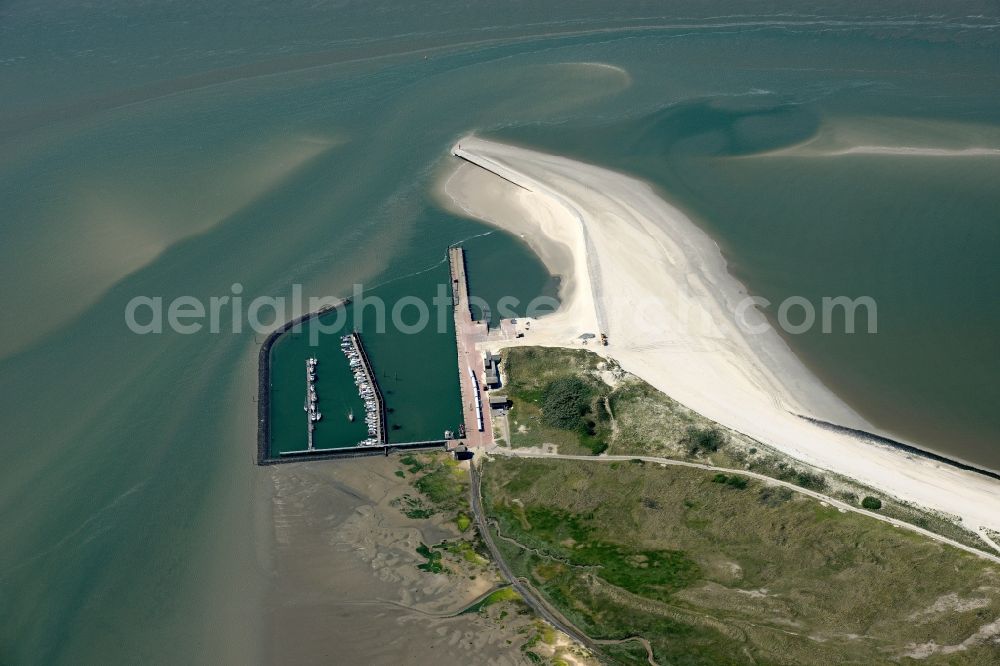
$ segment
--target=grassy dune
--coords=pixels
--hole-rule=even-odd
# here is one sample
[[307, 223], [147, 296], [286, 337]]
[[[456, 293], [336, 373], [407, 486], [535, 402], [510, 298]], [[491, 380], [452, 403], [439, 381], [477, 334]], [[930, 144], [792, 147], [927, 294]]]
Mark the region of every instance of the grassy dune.
[[[513, 403], [509, 416], [511, 446], [515, 448], [555, 445], [562, 454], [584, 454], [651, 455], [752, 471], [822, 492], [859, 507], [869, 495], [880, 502], [879, 511], [885, 515], [915, 524], [966, 544], [989, 551], [990, 547], [971, 531], [964, 528], [956, 518], [909, 505], [856, 482], [807, 465], [745, 435], [718, 424], [681, 405], [642, 380], [620, 369], [613, 360], [606, 360], [589, 351], [553, 348], [517, 347], [502, 350], [505, 385], [502, 390]], [[545, 415], [546, 396], [554, 382], [575, 378], [585, 383], [584, 408], [576, 428], [557, 427]]]
[[[889, 663], [924, 657], [920, 663], [1000, 663], [1000, 568], [961, 551], [861, 515], [839, 511], [820, 502], [743, 477], [735, 483], [705, 471], [632, 462], [537, 461], [502, 458], [484, 464], [484, 501], [498, 531], [498, 543], [513, 566], [584, 632], [597, 639], [620, 639], [640, 635], [651, 641], [658, 663]], [[619, 663], [647, 664], [645, 650], [636, 642], [605, 646], [606, 656]]]

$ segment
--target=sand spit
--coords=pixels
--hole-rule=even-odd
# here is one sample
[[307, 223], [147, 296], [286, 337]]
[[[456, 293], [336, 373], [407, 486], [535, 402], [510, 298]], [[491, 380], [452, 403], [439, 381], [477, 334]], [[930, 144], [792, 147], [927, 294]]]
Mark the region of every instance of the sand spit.
[[852, 156], [899, 156], [941, 158], [967, 158], [1000, 157], [1000, 128], [988, 125], [927, 119], [921, 120], [906, 118], [875, 118], [867, 117], [825, 121], [814, 136], [798, 144], [776, 150], [744, 156], [744, 158], [765, 157], [797, 157], [806, 158]]
[[862, 154], [867, 155], [895, 155], [937, 157], [980, 157], [987, 156], [1000, 157], [1000, 149], [986, 148], [975, 148], [955, 149], [900, 146], [862, 146], [849, 147], [841, 150], [828, 153], [830, 156]]
[[[806, 462], [845, 475], [920, 506], [961, 517], [967, 529], [1000, 525], [1000, 483], [988, 477], [821, 428], [797, 414], [867, 431], [875, 430], [812, 375], [774, 331], [751, 335], [738, 325], [735, 311], [747, 292], [729, 273], [717, 245], [680, 211], [663, 201], [649, 185], [618, 173], [575, 161], [468, 136], [456, 143], [452, 152], [463, 159], [443, 181], [439, 193], [451, 208], [523, 236], [552, 271], [563, 278], [562, 310], [537, 320], [520, 344], [577, 347], [582, 333], [607, 332], [611, 346], [591, 348], [617, 360], [623, 367], [690, 408]], [[765, 323], [762, 315], [751, 308], [741, 312], [749, 325]]]
[[978, 147], [957, 149], [904, 146], [858, 145], [830, 150], [811, 150], [805, 149], [771, 153], [770, 155], [814, 157], [830, 157], [854, 155], [887, 156], [948, 157], [952, 158], [967, 157], [1000, 157], [1000, 149]]

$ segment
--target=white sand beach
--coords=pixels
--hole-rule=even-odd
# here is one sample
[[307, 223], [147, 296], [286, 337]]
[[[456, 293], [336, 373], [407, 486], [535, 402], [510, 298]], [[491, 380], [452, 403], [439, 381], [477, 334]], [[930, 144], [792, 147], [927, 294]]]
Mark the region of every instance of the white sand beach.
[[[730, 275], [716, 243], [643, 181], [577, 161], [467, 136], [454, 145], [453, 154], [463, 158], [441, 182], [439, 196], [454, 210], [523, 236], [553, 273], [563, 278], [560, 311], [536, 320], [520, 344], [579, 347], [581, 333], [608, 333], [610, 346], [587, 348], [616, 359], [623, 367], [690, 408], [813, 465], [845, 475], [909, 502], [960, 517], [967, 528], [1000, 528], [1000, 483], [988, 477], [816, 426], [797, 414], [872, 432], [876, 430], [814, 377], [773, 330], [753, 335], [737, 324], [735, 309], [746, 297], [746, 289]], [[749, 325], [765, 324], [763, 316], [751, 307], [742, 312]]]

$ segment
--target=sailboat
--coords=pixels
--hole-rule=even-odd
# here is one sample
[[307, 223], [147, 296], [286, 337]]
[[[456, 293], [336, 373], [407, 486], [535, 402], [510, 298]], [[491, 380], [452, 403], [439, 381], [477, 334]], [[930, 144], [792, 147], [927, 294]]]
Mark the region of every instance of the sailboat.
[[347, 417], [350, 422], [353, 422], [355, 417], [354, 418], [353, 410], [349, 408]]

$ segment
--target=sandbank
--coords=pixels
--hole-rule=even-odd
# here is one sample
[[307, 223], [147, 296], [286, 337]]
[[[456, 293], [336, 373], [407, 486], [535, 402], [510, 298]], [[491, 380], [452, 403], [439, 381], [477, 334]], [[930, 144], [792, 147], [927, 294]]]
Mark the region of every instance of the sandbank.
[[[803, 419], [799, 415], [871, 432], [877, 430], [821, 383], [772, 329], [754, 335], [738, 324], [735, 309], [748, 296], [745, 287], [729, 274], [718, 246], [680, 210], [665, 202], [647, 183], [612, 171], [556, 156], [467, 136], [452, 147], [453, 154], [464, 159], [441, 181], [439, 195], [454, 210], [523, 236], [552, 272], [562, 278], [562, 307], [556, 312], [533, 321], [530, 333], [513, 344], [577, 347], [584, 333], [608, 333], [610, 346], [588, 348], [614, 359], [624, 368], [690, 408], [808, 463], [855, 479], [905, 501], [961, 518], [967, 529], [1000, 528], [1000, 483], [986, 476], [907, 453], [843, 432], [831, 431]], [[767, 323], [762, 314], [750, 307], [741, 313], [749, 326]]]

